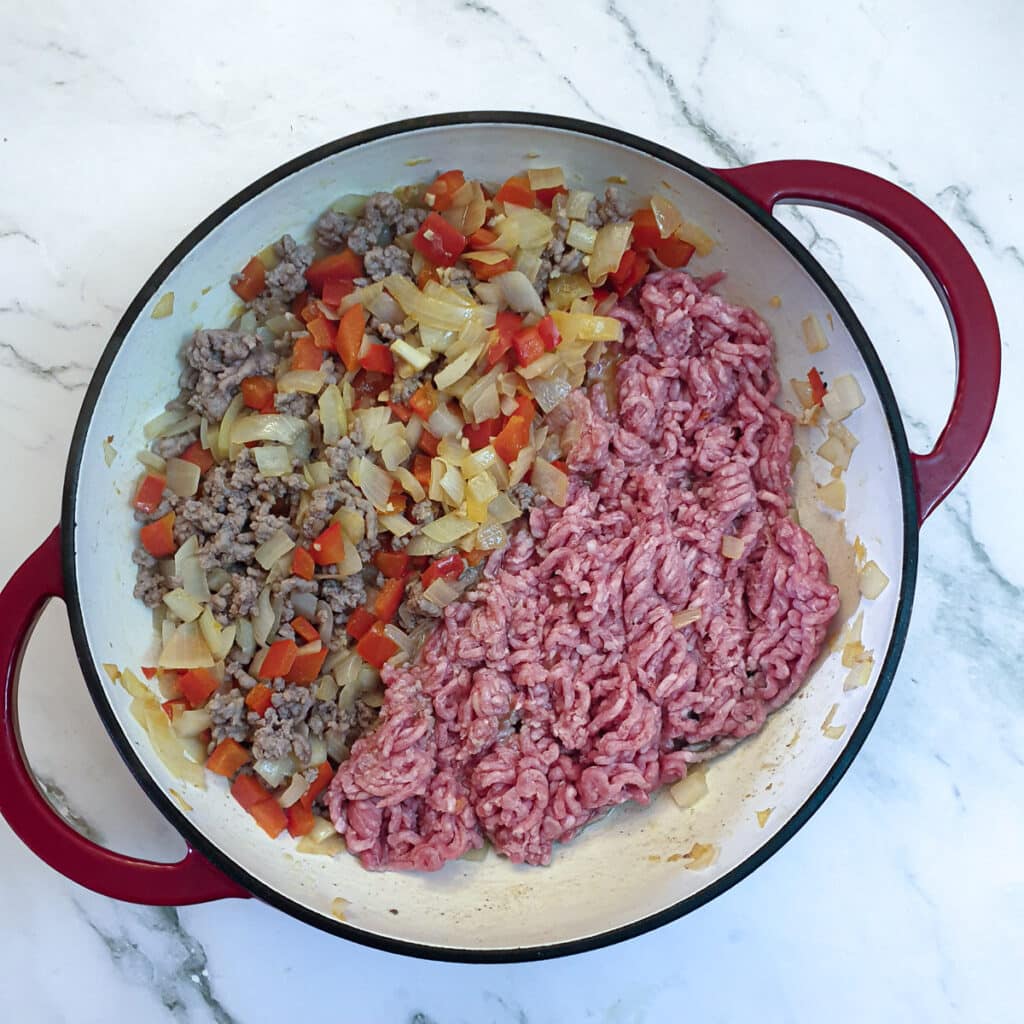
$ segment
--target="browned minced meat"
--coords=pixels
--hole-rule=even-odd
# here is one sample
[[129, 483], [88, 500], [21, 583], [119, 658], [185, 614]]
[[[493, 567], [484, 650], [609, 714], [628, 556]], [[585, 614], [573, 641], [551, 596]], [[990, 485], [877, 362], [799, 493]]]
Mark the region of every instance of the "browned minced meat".
[[187, 364], [180, 381], [182, 388], [190, 393], [188, 404], [213, 422], [220, 420], [246, 377], [272, 374], [279, 358], [271, 351], [263, 347], [255, 335], [229, 330], [197, 330], [185, 347], [184, 354]]
[[416, 231], [426, 216], [426, 210], [407, 207], [392, 193], [380, 192], [371, 196], [367, 201], [363, 213], [347, 236], [346, 243], [348, 248], [360, 255], [366, 255], [370, 250], [389, 246], [397, 236]]
[[374, 281], [379, 281], [392, 274], [408, 277], [412, 277], [411, 264], [411, 255], [395, 244], [390, 244], [384, 247], [377, 246], [370, 249], [364, 254], [364, 264], [366, 275]]
[[169, 437], [159, 438], [152, 443], [151, 450], [161, 458], [168, 459], [179, 457], [193, 443], [199, 438], [197, 430], [184, 433]]
[[251, 304], [254, 311], [264, 319], [284, 311], [294, 298], [306, 290], [305, 271], [313, 261], [315, 254], [312, 246], [297, 244], [291, 235], [285, 234], [275, 246], [279, 262], [267, 273], [264, 290]]

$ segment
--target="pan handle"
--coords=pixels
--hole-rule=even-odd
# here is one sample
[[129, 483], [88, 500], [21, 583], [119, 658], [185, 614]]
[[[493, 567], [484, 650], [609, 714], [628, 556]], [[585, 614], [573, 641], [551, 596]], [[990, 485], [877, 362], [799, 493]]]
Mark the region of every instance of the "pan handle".
[[17, 716], [18, 676], [23, 649], [47, 600], [65, 597], [61, 568], [60, 530], [59, 526], [19, 568], [0, 593], [0, 780], [0, 814], [28, 847], [48, 865], [71, 880], [95, 892], [124, 901], [154, 905], [188, 905], [231, 897], [247, 897], [252, 894], [232, 881], [190, 847], [183, 860], [172, 864], [150, 862], [107, 850], [80, 835], [55, 812], [35, 785], [21, 744]]
[[718, 170], [717, 174], [770, 213], [779, 202], [819, 206], [857, 217], [884, 233], [913, 258], [934, 287], [946, 311], [952, 331], [957, 365], [956, 391], [948, 420], [931, 452], [912, 455], [920, 523], [946, 498], [976, 457], [987, 434], [994, 413], [1000, 376], [1000, 335], [994, 306], [978, 268], [957, 235], [927, 205], [900, 187], [873, 174], [841, 164], [808, 160], [784, 160]]

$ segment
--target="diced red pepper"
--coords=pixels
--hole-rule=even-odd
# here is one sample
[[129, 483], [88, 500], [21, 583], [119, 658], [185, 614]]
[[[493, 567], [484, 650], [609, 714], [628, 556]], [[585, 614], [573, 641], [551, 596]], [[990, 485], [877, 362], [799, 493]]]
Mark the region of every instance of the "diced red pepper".
[[322, 316], [322, 311], [314, 299], [310, 298], [305, 306], [302, 307], [297, 314], [304, 323], [308, 324]]
[[268, 801], [271, 795], [260, 780], [254, 775], [239, 775], [231, 785], [231, 794], [242, 807], [248, 811], [259, 804]]
[[231, 287], [242, 300], [248, 302], [257, 297], [263, 290], [265, 285], [266, 269], [259, 257], [255, 256], [249, 260], [236, 279], [231, 283]]
[[258, 683], [250, 689], [245, 698], [245, 703], [247, 707], [261, 717], [272, 704], [272, 698], [273, 692], [270, 687], [262, 683]]
[[463, 436], [468, 440], [471, 450], [476, 451], [486, 446], [492, 437], [499, 433], [505, 421], [502, 415], [476, 424], [465, 423], [462, 432]]
[[286, 809], [287, 828], [290, 835], [294, 838], [299, 838], [308, 834], [314, 826], [314, 817], [310, 809], [304, 806], [300, 802], [296, 802]]
[[431, 460], [429, 455], [424, 455], [418, 454], [414, 456], [412, 469], [413, 475], [425, 490], [429, 488], [431, 473]]
[[260, 412], [273, 408], [274, 398], [276, 387], [275, 382], [272, 378], [261, 376], [254, 376], [243, 379], [241, 389], [244, 405]]
[[526, 421], [527, 425], [531, 425], [536, 413], [536, 407], [531, 396], [526, 394], [518, 394], [516, 397], [517, 408], [513, 415], [520, 416]]
[[357, 304], [349, 308], [338, 322], [336, 341], [336, 349], [346, 368], [350, 372], [355, 372], [359, 367], [359, 354], [366, 327], [366, 314], [364, 309], [361, 305]]
[[344, 534], [339, 523], [335, 522], [329, 525], [311, 544], [311, 556], [317, 565], [328, 565], [341, 563], [345, 556]]
[[813, 401], [813, 405], [820, 405], [827, 391], [827, 387], [821, 377], [819, 372], [816, 368], [812, 368], [807, 375], [808, 382], [811, 390], [811, 396]]
[[176, 698], [162, 703], [161, 707], [169, 719], [173, 722], [175, 715], [177, 709], [185, 710], [187, 707], [187, 701], [183, 698]]
[[633, 249], [627, 249], [624, 253], [616, 270], [609, 275], [609, 280], [616, 292], [620, 297], [625, 295], [643, 279], [650, 267], [650, 262], [647, 258], [640, 255]]
[[285, 676], [289, 672], [297, 657], [297, 646], [293, 639], [281, 639], [272, 644], [262, 661], [256, 675], [260, 679], [271, 679]]
[[545, 209], [550, 208], [556, 195], [569, 193], [564, 185], [560, 185], [536, 190], [535, 194], [539, 205]]
[[424, 194], [424, 200], [428, 208], [439, 213], [451, 208], [454, 195], [465, 183], [465, 178], [462, 170], [451, 170], [440, 175], [427, 189]]
[[530, 421], [517, 414], [510, 417], [504, 428], [494, 439], [492, 443], [497, 454], [507, 463], [512, 463], [521, 450], [529, 443], [530, 427]]
[[206, 765], [207, 769], [222, 776], [230, 778], [245, 764], [251, 761], [252, 757], [248, 750], [232, 738], [225, 738], [217, 746], [209, 756]]
[[316, 778], [312, 781], [306, 791], [298, 802], [306, 808], [311, 808], [315, 800], [326, 788], [332, 780], [334, 773], [327, 761], [320, 764]]
[[387, 579], [400, 579], [407, 575], [409, 567], [409, 555], [403, 551], [388, 551], [380, 550], [373, 557], [373, 563]]
[[251, 815], [270, 838], [276, 838], [285, 828], [287, 824], [287, 818], [284, 810], [276, 800], [272, 798], [256, 804], [248, 810]]
[[359, 360], [359, 365], [364, 369], [370, 372], [384, 374], [390, 376], [394, 375], [394, 360], [390, 349], [387, 345], [379, 344], [371, 344]]
[[372, 407], [378, 403], [380, 395], [388, 391], [391, 385], [391, 377], [378, 372], [360, 369], [352, 380], [352, 387], [356, 394], [366, 400], [356, 407], [365, 408]]
[[300, 316], [301, 312], [311, 301], [311, 297], [309, 291], [303, 291], [292, 300], [290, 310], [296, 317]]
[[387, 403], [392, 413], [401, 423], [406, 424], [412, 419], [413, 412], [408, 406], [394, 402]]
[[533, 325], [521, 329], [515, 336], [513, 340], [513, 347], [516, 353], [516, 358], [519, 365], [526, 366], [538, 359], [546, 350], [546, 346], [537, 326]]
[[414, 413], [426, 422], [437, 407], [437, 394], [430, 384], [422, 384], [412, 394], [409, 399], [409, 406]]
[[305, 277], [311, 288], [315, 293], [320, 294], [327, 280], [350, 279], [364, 276], [363, 260], [348, 248], [342, 251], [325, 257], [314, 262], [305, 272]]
[[637, 210], [632, 216], [633, 226], [631, 237], [632, 244], [638, 249], [654, 249], [661, 240], [661, 234], [655, 217], [650, 207]]
[[437, 455], [439, 439], [432, 434], [428, 430], [423, 430], [419, 442], [419, 446], [423, 452], [432, 457]]
[[550, 464], [557, 469], [565, 475], [568, 475], [568, 470], [567, 463], [562, 460], [555, 460]]
[[320, 369], [323, 361], [323, 352], [310, 335], [304, 335], [295, 340], [293, 350], [291, 365], [292, 370], [298, 370], [315, 371]]
[[181, 673], [178, 680], [179, 687], [190, 708], [195, 709], [203, 706], [219, 687], [219, 682], [209, 671], [203, 668], [196, 668]]
[[405, 578], [389, 578], [385, 581], [373, 603], [372, 612], [380, 622], [386, 623], [392, 620], [400, 607], [404, 594], [406, 583]]
[[324, 284], [321, 298], [326, 305], [336, 309], [345, 297], [351, 294], [356, 289], [352, 279], [328, 279]]
[[421, 581], [424, 591], [436, 580], [440, 578], [455, 580], [461, 575], [465, 568], [465, 562], [461, 554], [453, 553], [436, 560], [422, 573]]
[[138, 510], [148, 513], [154, 512], [160, 505], [166, 484], [166, 477], [153, 473], [147, 473], [140, 482], [133, 501], [133, 506]]
[[298, 546], [294, 551], [291, 569], [292, 574], [306, 580], [312, 580], [315, 569], [315, 563], [312, 556], [308, 550]]
[[141, 671], [144, 677], [148, 680], [152, 680], [157, 674], [157, 669], [154, 667], [141, 666]]
[[536, 326], [547, 351], [554, 351], [561, 340], [561, 336], [553, 319], [549, 314], [540, 320]]
[[307, 324], [307, 328], [317, 349], [332, 351], [336, 349], [337, 322], [323, 316], [319, 316]]
[[356, 646], [356, 650], [360, 657], [374, 668], [380, 669], [399, 649], [397, 644], [384, 633], [385, 624], [381, 622], [375, 622], [359, 641]]
[[298, 616], [292, 620], [291, 625], [294, 631], [307, 643], [311, 643], [320, 638], [319, 630], [303, 616]]
[[194, 464], [200, 469], [200, 474], [204, 473], [212, 467], [214, 463], [214, 459], [212, 453], [207, 449], [203, 448], [201, 442], [197, 440], [191, 444], [180, 456], [182, 460], [190, 462]]
[[413, 239], [413, 245], [426, 259], [436, 266], [450, 267], [454, 265], [466, 246], [467, 239], [459, 230], [449, 223], [437, 213], [431, 212], [425, 219]]
[[695, 248], [692, 244], [674, 236], [659, 240], [654, 250], [657, 257], [666, 267], [677, 268], [687, 265], [695, 252]]
[[487, 362], [489, 367], [496, 365], [512, 347], [514, 337], [522, 327], [522, 316], [510, 311], [504, 311], [497, 314], [495, 328], [499, 337], [491, 343], [487, 356]]
[[530, 208], [534, 207], [534, 194], [530, 188], [528, 178], [519, 176], [513, 176], [506, 180], [495, 196], [496, 201]]
[[176, 547], [173, 536], [173, 528], [176, 514], [172, 511], [156, 521], [145, 525], [140, 530], [140, 540], [147, 552], [155, 558], [167, 558], [175, 553]]
[[473, 272], [478, 279], [482, 281], [489, 281], [498, 275], [506, 273], [514, 269], [514, 264], [511, 257], [507, 256], [497, 262], [490, 264], [475, 260], [471, 261]]
[[285, 675], [285, 680], [290, 683], [301, 684], [308, 684], [313, 682], [320, 676], [322, 667], [329, 651], [326, 646], [321, 646], [319, 650], [301, 653], [297, 654], [291, 667]]
[[491, 247], [497, 239], [497, 233], [485, 227], [481, 227], [468, 237], [469, 247], [473, 249], [487, 249]]
[[357, 640], [362, 638], [372, 626], [376, 620], [372, 614], [365, 608], [359, 607], [350, 614], [346, 628], [346, 631], [350, 637]]

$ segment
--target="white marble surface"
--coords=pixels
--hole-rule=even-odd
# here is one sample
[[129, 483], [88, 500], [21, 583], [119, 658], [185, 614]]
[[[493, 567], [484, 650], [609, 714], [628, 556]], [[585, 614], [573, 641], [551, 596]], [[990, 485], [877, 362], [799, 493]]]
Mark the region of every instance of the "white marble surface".
[[[795, 155], [844, 161], [893, 177], [942, 213], [966, 241], [990, 284], [1004, 326], [1005, 394], [987, 449], [962, 486], [924, 528], [918, 598], [902, 666], [878, 724], [845, 780], [807, 827], [773, 860], [714, 904], [663, 930], [612, 949], [538, 965], [476, 968], [405, 960], [327, 937], [251, 900], [174, 911], [120, 905], [81, 890], [43, 866], [0, 824], [0, 989], [4, 1020], [41, 1022], [145, 1021], [260, 1022], [298, 1010], [335, 1020], [440, 1024], [486, 1022], [835, 1021], [1018, 1021], [1019, 968], [1024, 956], [1024, 829], [1020, 815], [1024, 757], [1024, 691], [1020, 683], [1024, 542], [1008, 512], [1024, 499], [1012, 405], [1024, 382], [1021, 184], [1024, 155], [1019, 133], [1024, 9], [1006, 0], [974, 4], [888, 0], [848, 4], [625, 0], [610, 3], [466, 2], [268, 4], [80, 4], [5, 0], [0, 37], [0, 418], [8, 493], [0, 544], [0, 578], [6, 578], [57, 519], [65, 453], [82, 392], [111, 329], [149, 271], [200, 217], [259, 174], [323, 141], [382, 121], [444, 109], [517, 107], [594, 118], [653, 138], [714, 166]], [[182, 844], [141, 794], [106, 738], [79, 679], [62, 607], [49, 608], [25, 661], [22, 696], [25, 741], [35, 769], [88, 833], [119, 849], [170, 860]], [[847, 292], [887, 364], [914, 443], [924, 447], [941, 427], [952, 391], [953, 361], [941, 307], [910, 262], [871, 230], [828, 213], [784, 213]]]

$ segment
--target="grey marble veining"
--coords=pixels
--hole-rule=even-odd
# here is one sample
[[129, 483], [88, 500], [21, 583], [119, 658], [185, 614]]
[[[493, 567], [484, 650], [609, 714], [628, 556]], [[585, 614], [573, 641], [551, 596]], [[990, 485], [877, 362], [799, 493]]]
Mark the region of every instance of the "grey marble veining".
[[[1024, 944], [1024, 825], [1020, 813], [1024, 760], [1023, 626], [1024, 544], [1012, 511], [1024, 504], [1017, 399], [1024, 381], [1024, 352], [1015, 325], [1024, 322], [1024, 148], [1019, 139], [1024, 13], [1016, 4], [986, 3], [966, 18], [959, 3], [867, 0], [859, 5], [650, 0], [501, 4], [467, 0], [377, 3], [350, 22], [351, 5], [313, 3], [302, 16], [256, 0], [243, 18], [192, 0], [162, 11], [114, 0], [91, 10], [50, 2], [8, 11], [0, 44], [0, 366], [6, 471], [20, 488], [4, 517], [0, 574], [8, 576], [57, 519], [64, 455], [82, 393], [109, 333], [151, 268], [207, 212], [268, 168], [331, 138], [383, 121], [437, 110], [520, 107], [599, 120], [656, 139], [714, 167], [797, 155], [852, 163], [903, 184], [944, 216], [969, 246], [991, 288], [1004, 329], [1004, 394], [985, 453], [923, 530], [917, 601], [901, 669], [874, 731], [835, 795], [785, 849], [742, 884], [685, 920], [617, 947], [551, 963], [471, 968], [406, 960], [332, 939], [251, 900], [177, 910], [122, 906], [81, 890], [48, 870], [0, 824], [0, 990], [9, 1019], [82, 1024], [120, 1020], [238, 1024], [310, 1016], [404, 1024], [592, 1022], [654, 1024], [684, 1016], [700, 1020], [1006, 1022], [1019, 1019], [1016, 973]], [[46, 613], [24, 663], [25, 742], [42, 786], [66, 820], [85, 834], [137, 855], [175, 857], [178, 841], [123, 768], [82, 690], [62, 610]], [[911, 263], [869, 228], [817, 210], [786, 208], [777, 213], [844, 288], [891, 376], [913, 446], [926, 449], [945, 422], [955, 374], [947, 325], [936, 297]], [[330, 60], [310, 55], [310, 25], [329, 27]]]

